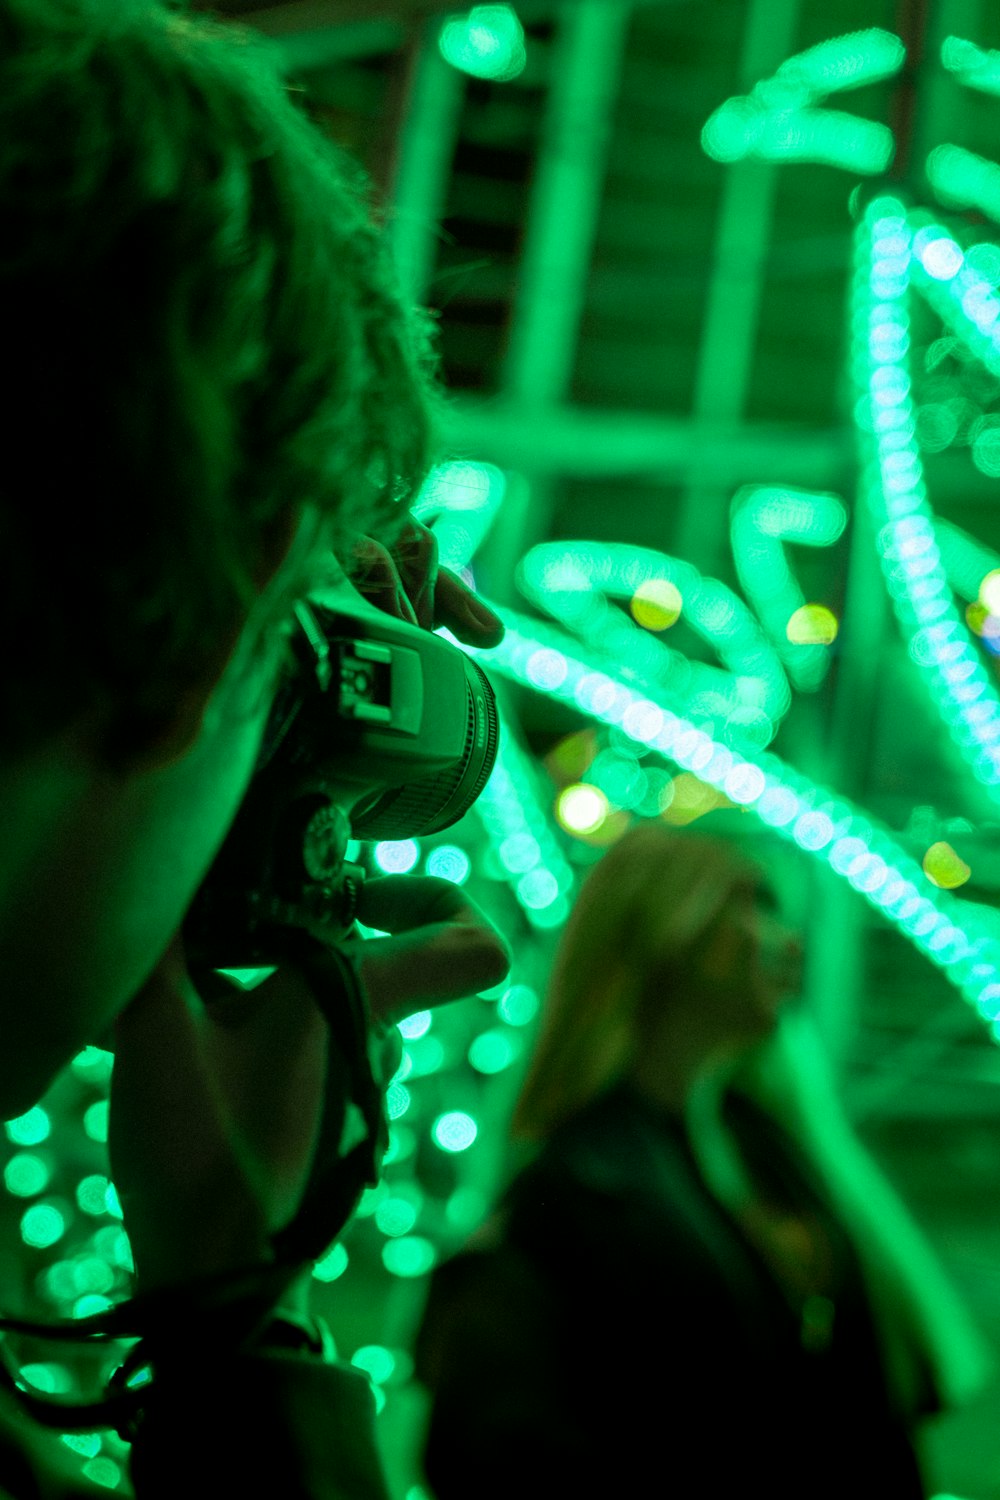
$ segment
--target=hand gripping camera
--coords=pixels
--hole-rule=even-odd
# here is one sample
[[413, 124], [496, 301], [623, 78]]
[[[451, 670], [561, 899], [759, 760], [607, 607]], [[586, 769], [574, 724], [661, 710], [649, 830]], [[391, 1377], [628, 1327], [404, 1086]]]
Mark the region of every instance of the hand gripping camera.
[[[312, 1174], [295, 1219], [272, 1237], [274, 1264], [196, 1289], [198, 1314], [234, 1345], [267, 1318], [288, 1270], [319, 1257], [350, 1216], [364, 1186], [376, 1182], [385, 1141], [382, 1097], [367, 1045], [367, 1017], [357, 983], [336, 954], [336, 940], [350, 931], [362, 870], [345, 863], [348, 840], [399, 839], [433, 833], [456, 822], [476, 799], [490, 775], [498, 748], [498, 721], [493, 689], [475, 661], [443, 639], [380, 612], [352, 593], [346, 606], [300, 605], [287, 666], [267, 723], [258, 762], [240, 810], [188, 914], [183, 932], [189, 965], [211, 989], [213, 971], [272, 966], [289, 957], [301, 963], [339, 1043], [330, 1064], [340, 1069], [338, 1087], [329, 1087]], [[0, 1384], [35, 1420], [64, 1432], [111, 1426], [130, 1437], [149, 1388], [133, 1386], [132, 1377], [149, 1363], [145, 1340], [177, 1320], [170, 1294], [152, 1293], [65, 1326], [0, 1316], [2, 1331], [63, 1340], [141, 1338], [98, 1402], [57, 1402], [25, 1391], [0, 1357]], [[364, 1131], [344, 1148], [351, 1105], [364, 1121]], [[183, 1316], [190, 1318], [194, 1291], [182, 1288]]]
[[351, 927], [361, 870], [345, 862], [348, 840], [395, 840], [435, 833], [455, 823], [477, 799], [492, 770], [498, 747], [498, 716], [491, 684], [476, 662], [446, 640], [386, 614], [354, 595], [346, 609], [312, 603], [298, 606], [290, 661], [272, 708], [255, 772], [237, 817], [188, 914], [183, 935], [192, 962], [213, 969], [252, 967], [278, 961], [268, 934], [291, 927], [331, 940]]

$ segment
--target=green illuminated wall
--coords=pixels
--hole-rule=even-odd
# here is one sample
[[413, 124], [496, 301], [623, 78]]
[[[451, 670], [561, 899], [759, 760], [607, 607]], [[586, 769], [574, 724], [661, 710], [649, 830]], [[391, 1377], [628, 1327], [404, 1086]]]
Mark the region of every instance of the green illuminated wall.
[[[570, 38], [508, 6], [481, 6], [434, 23], [427, 85], [455, 139], [411, 186], [405, 242], [422, 266], [417, 281], [440, 315], [447, 373], [475, 406], [456, 405], [453, 453], [432, 472], [416, 509], [436, 527], [443, 562], [475, 579], [509, 624], [505, 645], [481, 659], [500, 687], [503, 745], [491, 783], [463, 824], [439, 837], [371, 849], [375, 868], [426, 871], [467, 885], [513, 937], [514, 971], [497, 991], [402, 1024], [403, 1060], [389, 1090], [390, 1146], [383, 1183], [366, 1196], [356, 1223], [315, 1269], [316, 1304], [330, 1311], [342, 1355], [370, 1373], [389, 1434], [409, 1432], [413, 1329], [427, 1272], [480, 1222], [501, 1173], [504, 1123], [534, 1036], [551, 948], [587, 865], [636, 818], [661, 817], [679, 827], [724, 805], [782, 841], [843, 889], [857, 920], [897, 934], [971, 1011], [986, 1036], [1000, 1041], [1000, 942], [995, 925], [961, 889], [979, 873], [960, 836], [913, 838], [917, 811], [933, 802], [977, 834], [997, 823], [1000, 797], [1000, 525], [993, 520], [1000, 467], [1000, 169], [970, 135], [932, 133], [902, 183], [885, 100], [904, 68], [906, 49], [884, 13], [833, 38], [828, 7], [804, 6], [793, 56], [743, 77], [733, 41], [753, 7], [732, 0], [695, 25], [676, 4], [680, 51], [712, 81], [695, 105], [651, 88], [651, 15], [637, 13], [630, 44], [601, 77], [608, 107], [581, 122], [587, 168], [550, 177], [568, 205], [560, 260], [554, 205], [529, 206], [532, 154], [567, 136], [566, 118], [551, 120], [552, 58], [585, 59], [597, 33]], [[88, 1048], [40, 1109], [6, 1126], [4, 1228], [20, 1242], [19, 1274], [26, 1303], [47, 1315], [82, 1317], [125, 1293], [132, 1261], [103, 1152], [109, 1055]], [[698, 415], [693, 391], [742, 335], [737, 321], [710, 360], [703, 345], [725, 188], [736, 174], [759, 209], [769, 180], [779, 226], [788, 200], [821, 195], [837, 242], [822, 273], [841, 297], [835, 334], [795, 279], [795, 256], [815, 253], [758, 224], [768, 262], [740, 269], [738, 234], [728, 268], [758, 279], [760, 328], [747, 339], [745, 400], [709, 391]], [[1000, 56], [989, 46], [949, 35], [929, 65], [975, 109], [1000, 108]], [[73, 1439], [84, 1472], [109, 1490], [122, 1484], [123, 1445], [103, 1434]], [[484, 186], [473, 175], [490, 129], [517, 143], [519, 169]], [[69, 1388], [69, 1363], [47, 1351], [24, 1351], [25, 1381], [56, 1394]], [[542, 217], [529, 305], [517, 304], [517, 248], [531, 213]], [[906, 683], [906, 721], [880, 741], [874, 721], [899, 681]], [[678, 180], [637, 151], [644, 108]], [[940, 780], [928, 788], [900, 773], [919, 739]], [[866, 656], [897, 675], [850, 696], [851, 674]], [[708, 202], [703, 237], [683, 234], [681, 197]], [[420, 202], [444, 204], [448, 232], [420, 237]], [[571, 422], [582, 414], [610, 437], [584, 452]], [[508, 210], [512, 223], [483, 250], [471, 233]], [[561, 338], [541, 369], [515, 355]], [[566, 277], [566, 303], [549, 302], [553, 263]], [[850, 737], [877, 748], [879, 781]], [[839, 395], [817, 429], [824, 391]], [[780, 334], [790, 352], [768, 363]], [[604, 172], [587, 205], [586, 178]]]

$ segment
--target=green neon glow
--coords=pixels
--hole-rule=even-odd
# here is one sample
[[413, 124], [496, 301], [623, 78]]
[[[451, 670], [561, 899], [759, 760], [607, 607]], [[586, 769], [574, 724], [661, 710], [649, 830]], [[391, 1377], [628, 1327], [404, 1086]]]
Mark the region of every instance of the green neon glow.
[[951, 143], [942, 143], [932, 149], [927, 158], [926, 171], [928, 180], [943, 203], [959, 208], [976, 208], [995, 220], [1000, 220], [1000, 164]]
[[337, 1243], [314, 1265], [312, 1275], [321, 1282], [330, 1282], [339, 1278], [347, 1269], [349, 1262], [348, 1253], [344, 1246]]
[[[586, 782], [603, 794], [607, 802], [614, 807], [626, 810], [637, 808], [644, 800], [647, 790], [647, 780], [645, 772], [636, 757], [620, 750], [609, 748], [599, 753], [586, 772]], [[560, 798], [559, 814], [562, 821], [566, 821], [566, 812], [573, 809], [567, 809]], [[579, 831], [590, 831], [585, 827], [578, 824]]]
[[515, 983], [507, 988], [499, 1000], [497, 1010], [502, 1019], [512, 1026], [527, 1026], [534, 1020], [540, 1008], [540, 1000], [536, 990], [522, 983]]
[[374, 862], [382, 872], [393, 874], [404, 874], [412, 870], [420, 859], [420, 846], [416, 840], [408, 839], [395, 841], [382, 841], [376, 844], [373, 853]]
[[949, 584], [959, 596], [970, 602], [978, 600], [983, 581], [988, 574], [1000, 568], [1000, 554], [952, 523], [935, 517], [935, 531], [942, 562]]
[[828, 40], [786, 60], [770, 78], [760, 81], [749, 95], [729, 98], [714, 112], [704, 126], [701, 139], [704, 152], [718, 161], [732, 162], [752, 157], [768, 160], [816, 161], [866, 174], [882, 173], [892, 161], [894, 146], [891, 131], [885, 125], [842, 112], [811, 108], [818, 100], [833, 92], [854, 88], [894, 74], [905, 60], [905, 48], [897, 36], [878, 27]]
[[21, 1366], [18, 1373], [22, 1388], [35, 1390], [50, 1394], [67, 1394], [73, 1389], [73, 1380], [69, 1370], [65, 1366], [54, 1363], [30, 1363]]
[[412, 1101], [410, 1092], [402, 1083], [392, 1083], [386, 1093], [386, 1105], [387, 1115], [390, 1120], [400, 1119], [409, 1109]]
[[566, 668], [559, 683], [546, 691], [556, 699], [601, 722], [618, 727], [632, 739], [719, 790], [804, 851], [823, 860], [948, 976], [1000, 1040], [1000, 942], [971, 909], [928, 881], [920, 866], [890, 834], [846, 800], [815, 784], [767, 751], [754, 758], [739, 754], [654, 697], [638, 692], [621, 671], [609, 670], [606, 661], [559, 630], [505, 609], [506, 638], [490, 655], [493, 670], [537, 691], [527, 665], [539, 649], [559, 653]]
[[101, 1437], [96, 1433], [90, 1434], [65, 1434], [61, 1436], [60, 1441], [72, 1450], [86, 1457], [94, 1457], [101, 1449]]
[[110, 1458], [99, 1456], [88, 1460], [83, 1466], [81, 1471], [87, 1479], [103, 1488], [116, 1489], [122, 1481], [123, 1467]]
[[792, 542], [817, 547], [830, 546], [841, 536], [848, 516], [842, 502], [836, 495], [764, 486], [749, 486], [739, 491], [732, 502], [731, 543], [738, 576], [792, 682], [801, 691], [814, 691], [821, 683], [829, 667], [830, 655], [823, 645], [793, 644], [787, 637], [789, 618], [807, 602], [792, 572], [783, 543]]
[[439, 559], [442, 565], [454, 569], [465, 567], [484, 540], [501, 509], [507, 490], [507, 481], [504, 472], [492, 464], [455, 461], [439, 465], [431, 471], [413, 508], [416, 518], [432, 525], [437, 539]]
[[543, 792], [540, 773], [501, 710], [498, 755], [488, 784], [473, 807], [487, 835], [493, 859], [502, 877], [509, 885], [530, 925], [541, 930], [557, 927], [566, 919], [575, 882], [573, 872], [559, 845], [549, 817], [547, 798]]
[[608, 796], [599, 786], [581, 783], [576, 783], [563, 789], [556, 801], [556, 816], [560, 825], [573, 835], [596, 832], [607, 819], [610, 809]]
[[[519, 566], [517, 580], [523, 594], [609, 660], [624, 665], [632, 679], [666, 693], [674, 710], [711, 721], [713, 730], [735, 745], [764, 747], [772, 739], [792, 700], [782, 664], [762, 629], [741, 598], [719, 581], [702, 575], [692, 565], [653, 549], [575, 541], [542, 544], [529, 551]], [[623, 611], [609, 604], [609, 599], [631, 599], [640, 587], [660, 578], [673, 585], [683, 599], [682, 618], [718, 653], [727, 671], [693, 661], [634, 623]], [[559, 653], [539, 652], [529, 665], [529, 677], [534, 687], [558, 687]], [[544, 680], [538, 675], [542, 667], [549, 675]]]
[[86, 1213], [93, 1216], [104, 1216], [107, 1212], [107, 1197], [110, 1184], [106, 1176], [99, 1174], [92, 1174], [81, 1179], [77, 1186], [75, 1195], [79, 1207]]
[[1000, 375], [1000, 298], [989, 275], [978, 268], [971, 250], [967, 256], [950, 233], [926, 214], [915, 211], [909, 216], [914, 232], [913, 284], [949, 329], [993, 375]]
[[86, 1255], [77, 1258], [74, 1263], [73, 1274], [77, 1290], [82, 1293], [93, 1293], [102, 1294], [111, 1290], [115, 1282], [114, 1268], [103, 1258], [95, 1255]]
[[48, 1184], [51, 1176], [51, 1170], [44, 1158], [30, 1152], [19, 1152], [8, 1160], [4, 1168], [4, 1186], [10, 1194], [20, 1197], [31, 1197], [44, 1191]]
[[382, 1233], [390, 1237], [400, 1237], [409, 1233], [415, 1225], [418, 1217], [418, 1206], [405, 1198], [398, 1196], [391, 1196], [379, 1202], [374, 1215], [375, 1223]]
[[523, 27], [511, 5], [477, 5], [465, 17], [454, 17], [444, 22], [439, 39], [439, 48], [446, 61], [458, 70], [479, 78], [497, 82], [509, 81], [524, 71], [526, 56]]
[[[500, 750], [489, 782], [474, 807], [488, 837], [492, 853], [529, 923], [538, 929], [559, 926], [566, 917], [575, 880], [551, 827], [537, 769], [522, 748], [502, 706], [498, 705]], [[441, 564], [457, 570], [467, 566], [498, 516], [507, 493], [506, 475], [493, 464], [456, 460], [435, 467], [424, 486], [415, 508], [418, 518], [433, 523]]]
[[406, 1077], [415, 1078], [425, 1076], [440, 1069], [445, 1059], [445, 1050], [443, 1044], [438, 1037], [428, 1035], [408, 1042], [404, 1052], [404, 1059], [407, 1065]]
[[456, 845], [439, 845], [428, 855], [425, 866], [428, 874], [440, 878], [446, 879], [456, 884], [463, 884], [468, 878], [471, 871], [471, 862], [465, 850]]
[[357, 1368], [364, 1370], [375, 1384], [383, 1384], [391, 1378], [396, 1369], [397, 1360], [390, 1350], [380, 1345], [366, 1345], [357, 1349], [351, 1358], [351, 1364]]
[[40, 1107], [36, 1106], [24, 1114], [7, 1122], [4, 1128], [9, 1140], [19, 1145], [36, 1145], [47, 1139], [51, 1132], [51, 1121], [46, 1111]]
[[458, 1153], [469, 1149], [477, 1139], [478, 1129], [476, 1121], [464, 1111], [449, 1111], [439, 1116], [433, 1124], [431, 1132], [432, 1138], [437, 1146], [444, 1151], [451, 1153]]
[[[892, 76], [901, 68], [907, 51], [898, 36], [880, 28], [871, 28], [829, 39], [787, 59], [778, 69], [773, 81], [775, 91], [780, 98], [783, 89], [800, 90], [803, 102], [811, 102], [832, 92], [848, 90]], [[767, 92], [770, 84], [759, 85]]]
[[436, 1251], [430, 1241], [420, 1236], [406, 1236], [401, 1238], [386, 1241], [382, 1249], [382, 1258], [384, 1266], [391, 1274], [406, 1278], [423, 1276], [432, 1269], [437, 1259]]
[[398, 1023], [398, 1030], [405, 1039], [416, 1039], [424, 1035], [430, 1030], [433, 1020], [432, 1013], [428, 1010], [424, 1010], [415, 1013]]
[[519, 1055], [519, 1046], [513, 1034], [508, 1031], [499, 1029], [490, 1029], [479, 1034], [472, 1042], [468, 1050], [468, 1059], [471, 1066], [477, 1071], [484, 1074], [496, 1074], [507, 1068]]
[[83, 1117], [84, 1132], [93, 1140], [103, 1144], [107, 1142], [108, 1132], [109, 1103], [106, 1099], [102, 1099], [89, 1106]]
[[[867, 450], [861, 476], [862, 497], [878, 524], [880, 560], [895, 610], [910, 644], [910, 654], [923, 671], [930, 695], [961, 754], [994, 801], [1000, 801], [1000, 701], [948, 584], [926, 488], [916, 430], [907, 359], [910, 278], [959, 335], [982, 354], [994, 345], [984, 310], [996, 297], [982, 277], [966, 268], [959, 245], [924, 213], [910, 216], [901, 200], [889, 196], [873, 200], [858, 228], [853, 293], [853, 371], [858, 390], [863, 442]], [[888, 324], [900, 335], [886, 342], [879, 331]]]
[[945, 69], [954, 75], [959, 82], [971, 88], [990, 94], [1000, 94], [1000, 51], [982, 49], [973, 42], [951, 35], [944, 40], [941, 47], [941, 60]]
[[47, 1248], [58, 1242], [65, 1233], [67, 1226], [65, 1215], [53, 1204], [34, 1204], [22, 1215], [20, 1227], [22, 1240], [28, 1245], [35, 1248]]

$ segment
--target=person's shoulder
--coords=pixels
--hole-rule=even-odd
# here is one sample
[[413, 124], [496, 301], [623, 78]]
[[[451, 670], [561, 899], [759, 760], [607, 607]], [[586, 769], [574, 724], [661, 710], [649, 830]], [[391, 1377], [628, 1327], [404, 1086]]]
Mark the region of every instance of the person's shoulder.
[[636, 1184], [661, 1175], [665, 1164], [673, 1157], [683, 1157], [686, 1149], [683, 1126], [651, 1111], [632, 1090], [620, 1086], [601, 1095], [554, 1132], [534, 1167], [538, 1175], [572, 1179], [580, 1188], [615, 1196], [630, 1194]]

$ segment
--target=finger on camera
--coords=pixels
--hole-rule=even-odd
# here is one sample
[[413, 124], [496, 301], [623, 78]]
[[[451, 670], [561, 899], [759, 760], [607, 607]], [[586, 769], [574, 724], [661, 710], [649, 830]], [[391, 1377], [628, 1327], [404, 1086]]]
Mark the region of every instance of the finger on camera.
[[448, 628], [459, 641], [480, 648], [492, 648], [501, 642], [505, 632], [503, 622], [464, 582], [460, 577], [447, 568], [439, 570], [435, 598], [435, 624]]
[[482, 925], [490, 929], [493, 925], [483, 911], [453, 882], [435, 876], [387, 875], [366, 880], [360, 889], [357, 908], [358, 919], [366, 926], [387, 933], [400, 933], [442, 922]]

